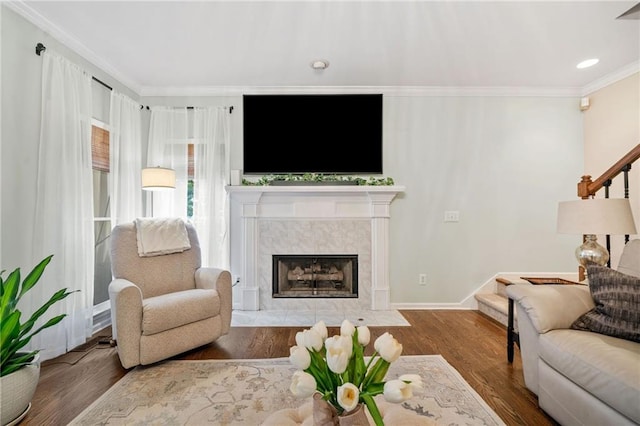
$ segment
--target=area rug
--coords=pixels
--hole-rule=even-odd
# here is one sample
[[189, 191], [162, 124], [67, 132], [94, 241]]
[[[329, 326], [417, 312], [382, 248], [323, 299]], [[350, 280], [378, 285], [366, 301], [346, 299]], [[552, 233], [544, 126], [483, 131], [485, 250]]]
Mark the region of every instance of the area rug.
[[[70, 425], [259, 425], [272, 412], [285, 408], [298, 407], [308, 400], [295, 398], [288, 388], [295, 369], [286, 358], [247, 360], [168, 361], [145, 367], [136, 367], [72, 421]], [[436, 424], [449, 425], [505, 425], [502, 421], [451, 365], [441, 355], [423, 355], [419, 356], [403, 356], [391, 365], [387, 378], [395, 378], [402, 374], [411, 373], [418, 374], [422, 377], [425, 387], [424, 391], [403, 404], [404, 408], [412, 411]]]

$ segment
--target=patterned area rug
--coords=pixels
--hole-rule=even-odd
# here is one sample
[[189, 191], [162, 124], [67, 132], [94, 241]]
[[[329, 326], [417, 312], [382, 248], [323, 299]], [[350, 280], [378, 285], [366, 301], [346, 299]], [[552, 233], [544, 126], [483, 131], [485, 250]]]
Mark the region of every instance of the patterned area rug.
[[[288, 389], [295, 369], [286, 358], [249, 360], [168, 361], [145, 367], [136, 367], [69, 424], [78, 425], [259, 425], [271, 412], [285, 408], [297, 407], [308, 401], [295, 398]], [[387, 378], [391, 379], [406, 373], [420, 374], [425, 386], [424, 391], [403, 404], [404, 409], [411, 410], [436, 424], [449, 425], [505, 425], [502, 421], [451, 365], [441, 355], [425, 355], [421, 356], [403, 356], [391, 365]]]

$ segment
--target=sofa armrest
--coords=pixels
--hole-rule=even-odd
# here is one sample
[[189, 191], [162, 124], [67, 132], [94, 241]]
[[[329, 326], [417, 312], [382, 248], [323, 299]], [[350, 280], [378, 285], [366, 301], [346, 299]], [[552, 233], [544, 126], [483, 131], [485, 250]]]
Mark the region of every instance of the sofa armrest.
[[203, 289], [212, 289], [217, 290], [220, 298], [220, 311], [222, 327], [222, 334], [227, 334], [230, 328], [232, 312], [232, 294], [231, 275], [229, 271], [217, 268], [209, 267], [204, 267], [197, 269], [195, 274], [196, 288]]
[[539, 336], [554, 329], [569, 328], [575, 319], [592, 308], [594, 304], [588, 287], [579, 285], [542, 285], [517, 284], [506, 287], [507, 296], [515, 301], [521, 357], [525, 384], [527, 388], [537, 395], [539, 391], [538, 379], [539, 355], [540, 350]]
[[537, 332], [542, 334], [554, 329], [568, 329], [574, 321], [583, 314], [592, 309], [595, 305], [588, 286], [576, 285], [526, 285], [511, 285], [506, 288], [507, 295], [523, 308]]
[[112, 329], [113, 339], [118, 343], [117, 349], [122, 364], [124, 368], [129, 368], [134, 366], [140, 364], [140, 341], [142, 333], [142, 293], [139, 287], [125, 279], [115, 279], [108, 286], [111, 308]]

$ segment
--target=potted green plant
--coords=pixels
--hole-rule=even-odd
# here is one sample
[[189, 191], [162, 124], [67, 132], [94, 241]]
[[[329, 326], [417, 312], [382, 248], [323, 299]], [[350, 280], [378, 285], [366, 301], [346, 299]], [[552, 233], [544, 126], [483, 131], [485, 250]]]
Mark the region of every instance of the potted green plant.
[[36, 285], [53, 256], [51, 255], [40, 262], [21, 282], [20, 277], [20, 268], [15, 269], [4, 279], [4, 270], [0, 272], [0, 424], [5, 425], [15, 421], [27, 412], [39, 378], [39, 350], [27, 351], [20, 351], [28, 344], [32, 337], [41, 331], [57, 324], [64, 318], [66, 314], [55, 316], [33, 331], [36, 323], [52, 305], [72, 294], [66, 288], [55, 292], [45, 304], [34, 312], [27, 321], [21, 322], [21, 312], [17, 307], [18, 303], [23, 296]]

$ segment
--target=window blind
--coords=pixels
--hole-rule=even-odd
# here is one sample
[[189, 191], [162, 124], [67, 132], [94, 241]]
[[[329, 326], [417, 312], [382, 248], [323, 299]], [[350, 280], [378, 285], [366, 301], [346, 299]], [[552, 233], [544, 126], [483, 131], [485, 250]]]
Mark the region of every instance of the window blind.
[[109, 151], [109, 131], [96, 126], [92, 126], [92, 169], [106, 172], [110, 172]]

